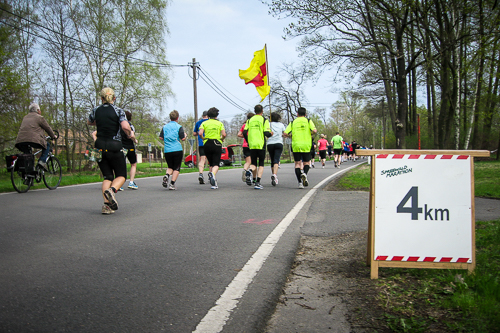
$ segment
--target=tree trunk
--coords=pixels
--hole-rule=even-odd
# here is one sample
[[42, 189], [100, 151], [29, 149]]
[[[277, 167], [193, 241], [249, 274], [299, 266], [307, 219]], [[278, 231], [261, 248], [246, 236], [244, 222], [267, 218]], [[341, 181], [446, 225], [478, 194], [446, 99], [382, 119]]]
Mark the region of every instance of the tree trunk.
[[[492, 60], [490, 60], [490, 67], [489, 82], [487, 96], [488, 96], [484, 113], [484, 120], [482, 133], [483, 137], [481, 148], [484, 149], [490, 149], [491, 131], [493, 124], [493, 120], [497, 106], [498, 102], [498, 98], [499, 74], [498, 69], [500, 65], [500, 60], [496, 61], [498, 62], [493, 61], [495, 52], [498, 52], [497, 47], [497, 40], [495, 40], [492, 50]], [[494, 84], [493, 81], [493, 77], [495, 77]]]

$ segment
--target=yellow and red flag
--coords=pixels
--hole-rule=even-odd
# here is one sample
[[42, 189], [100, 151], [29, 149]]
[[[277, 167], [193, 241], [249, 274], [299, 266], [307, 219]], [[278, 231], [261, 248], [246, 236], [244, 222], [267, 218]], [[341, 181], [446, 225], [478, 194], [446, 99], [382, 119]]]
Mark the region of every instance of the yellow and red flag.
[[254, 52], [254, 57], [251, 62], [249, 68], [245, 70], [239, 70], [239, 77], [245, 81], [245, 85], [251, 83], [255, 85], [257, 91], [262, 98], [261, 103], [270, 92], [270, 87], [268, 84], [267, 71], [266, 52], [266, 48], [263, 49]]

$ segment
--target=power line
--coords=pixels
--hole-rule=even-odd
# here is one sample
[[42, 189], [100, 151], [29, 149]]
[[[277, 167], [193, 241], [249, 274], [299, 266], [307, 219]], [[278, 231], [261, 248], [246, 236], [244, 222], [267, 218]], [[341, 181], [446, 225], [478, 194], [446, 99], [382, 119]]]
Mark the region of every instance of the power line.
[[[74, 49], [79, 51], [86, 50], [90, 52], [95, 55], [96, 54], [94, 49], [114, 55], [120, 57], [126, 57], [126, 56], [117, 52], [104, 49], [94, 45], [66, 35], [33, 21], [0, 7], [0, 11], [1, 10], [11, 15], [19, 18], [29, 23], [34, 25], [65, 38], [87, 46], [91, 48], [90, 50], [82, 47], [78, 48], [68, 45], [67, 47]], [[176, 65], [140, 59], [133, 57], [127, 56], [128, 59], [131, 59], [142, 63], [146, 63], [160, 67], [186, 67], [189, 65]], [[9, 24], [5, 22], [1, 22], [13, 28], [27, 33], [43, 39], [47, 41], [52, 42], [52, 40], [32, 32], [27, 31], [20, 27]]]
[[218, 94], [230, 104], [244, 112], [248, 110], [243, 107], [239, 105], [226, 95], [213, 81], [209, 78], [207, 73], [206, 73], [199, 67], [198, 66], [198, 71], [200, 75], [199, 77], [204, 81]]
[[[227, 92], [232, 96], [237, 99], [237, 100], [250, 107], [252, 107], [252, 106], [243, 101], [236, 96], [232, 94], [229, 90], [226, 89], [219, 83], [205, 70], [204, 69], [205, 74], [209, 77], [223, 89]], [[201, 67], [200, 65], [200, 69], [201, 71]]]

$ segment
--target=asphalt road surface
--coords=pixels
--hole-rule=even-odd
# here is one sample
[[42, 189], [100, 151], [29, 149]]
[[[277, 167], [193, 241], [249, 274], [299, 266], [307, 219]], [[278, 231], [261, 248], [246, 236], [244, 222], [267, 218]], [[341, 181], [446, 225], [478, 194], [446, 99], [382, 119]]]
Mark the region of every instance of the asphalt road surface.
[[295, 253], [307, 209], [314, 198], [314, 185], [358, 163], [348, 162], [338, 170], [329, 161], [325, 170], [317, 167], [309, 172], [310, 187], [298, 190], [292, 164], [281, 165], [278, 187], [271, 187], [269, 166], [264, 171], [264, 190], [255, 190], [241, 181], [241, 169], [223, 170], [218, 173], [219, 190], [211, 190], [209, 185], [198, 185], [197, 173], [179, 175], [176, 192], [161, 187], [161, 177], [137, 179], [139, 190], [126, 190], [117, 194], [119, 209], [114, 215], [101, 215], [100, 183], [30, 191], [24, 194], [11, 193], [0, 196], [0, 332], [256, 332], [262, 328], [279, 295]]

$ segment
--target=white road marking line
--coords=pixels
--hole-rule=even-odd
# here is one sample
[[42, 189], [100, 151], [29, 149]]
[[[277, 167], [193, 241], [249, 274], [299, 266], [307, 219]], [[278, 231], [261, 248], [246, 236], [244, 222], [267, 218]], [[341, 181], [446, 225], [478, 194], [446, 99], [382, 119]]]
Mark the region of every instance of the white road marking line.
[[326, 178], [310, 190], [304, 196], [273, 230], [250, 259], [227, 287], [224, 292], [197, 326], [193, 333], [218, 333], [222, 331], [232, 312], [256, 275], [276, 245], [283, 234], [303, 207], [320, 186], [321, 187], [324, 183], [358, 165], [353, 166], [333, 174]]

